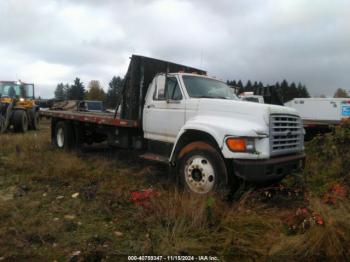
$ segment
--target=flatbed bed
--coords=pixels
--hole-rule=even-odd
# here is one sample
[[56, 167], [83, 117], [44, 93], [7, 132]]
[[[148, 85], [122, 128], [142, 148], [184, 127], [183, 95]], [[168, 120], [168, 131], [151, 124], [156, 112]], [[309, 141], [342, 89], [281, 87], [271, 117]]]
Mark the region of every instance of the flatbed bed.
[[[132, 127], [138, 127], [138, 121], [134, 120], [121, 119], [118, 113], [115, 118], [115, 113], [111, 112], [93, 112], [75, 111], [69, 110], [71, 111], [61, 110], [40, 110], [39, 112], [41, 116], [48, 117], [48, 118], [53, 117], [57, 117], [65, 119], [73, 120], [77, 120], [83, 122], [107, 125], [111, 126]], [[340, 124], [340, 121], [323, 120], [310, 120], [304, 119], [303, 122], [304, 127], [308, 128], [309, 127], [324, 126], [324, 127], [328, 126], [332, 126]]]
[[129, 127], [134, 127], [134, 128], [138, 127], [138, 122], [134, 120], [121, 119], [119, 114], [115, 115], [114, 113], [108, 112], [94, 112], [76, 111], [72, 110], [68, 111], [64, 110], [40, 110], [39, 112], [41, 116], [52, 118], [52, 117], [70, 120], [76, 120], [81, 122], [97, 124], [102, 125], [112, 126]]

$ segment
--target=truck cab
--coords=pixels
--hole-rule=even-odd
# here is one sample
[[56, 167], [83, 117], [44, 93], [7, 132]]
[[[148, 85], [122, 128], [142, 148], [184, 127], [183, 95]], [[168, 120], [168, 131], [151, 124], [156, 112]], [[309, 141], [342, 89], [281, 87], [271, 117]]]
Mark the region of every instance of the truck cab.
[[304, 148], [303, 140], [304, 132], [301, 120], [296, 110], [287, 107], [255, 103], [247, 103], [238, 99], [224, 82], [203, 75], [183, 73], [175, 73], [171, 74], [158, 74], [151, 83], [147, 93], [143, 113], [143, 126], [144, 138], [148, 140], [150, 144], [155, 143], [161, 148], [160, 144], [169, 144], [169, 162], [176, 166], [184, 185], [198, 193], [206, 193], [219, 186], [218, 180], [224, 184], [234, 176], [253, 182], [260, 182], [279, 179], [303, 166], [304, 156], [303, 152]]

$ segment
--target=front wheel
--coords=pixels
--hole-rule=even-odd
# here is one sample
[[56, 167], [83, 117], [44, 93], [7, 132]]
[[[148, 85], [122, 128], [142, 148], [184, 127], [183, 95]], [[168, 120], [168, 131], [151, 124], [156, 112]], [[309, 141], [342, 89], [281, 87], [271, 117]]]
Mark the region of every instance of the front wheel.
[[180, 151], [177, 163], [178, 167], [178, 173], [181, 185], [189, 191], [198, 194], [207, 194], [209, 193], [227, 190], [228, 182], [227, 170], [224, 159], [215, 147], [205, 142], [197, 141], [189, 144]]

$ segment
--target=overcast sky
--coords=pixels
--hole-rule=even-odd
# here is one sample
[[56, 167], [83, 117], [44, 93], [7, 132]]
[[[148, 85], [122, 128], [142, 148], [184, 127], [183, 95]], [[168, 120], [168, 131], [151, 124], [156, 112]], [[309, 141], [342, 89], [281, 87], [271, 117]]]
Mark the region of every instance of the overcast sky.
[[205, 69], [212, 75], [224, 80], [230, 79], [255, 80], [270, 84], [284, 79], [304, 83], [313, 95], [327, 94], [331, 96], [338, 87], [350, 90], [350, 0], [244, 0], [238, 1], [230, 0], [73, 0], [0, 0], [0, 80], [21, 80], [36, 83], [37, 95], [44, 97], [51, 97], [58, 82], [71, 83], [77, 75], [86, 84], [91, 80], [99, 80], [106, 90], [112, 75], [123, 76], [126, 72], [129, 56], [134, 53], [154, 57]]

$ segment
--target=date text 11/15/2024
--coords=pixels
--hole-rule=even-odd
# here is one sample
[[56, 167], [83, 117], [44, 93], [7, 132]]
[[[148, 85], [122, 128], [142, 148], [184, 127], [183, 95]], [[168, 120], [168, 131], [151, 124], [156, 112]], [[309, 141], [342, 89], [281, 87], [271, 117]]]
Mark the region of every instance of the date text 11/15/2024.
[[128, 256], [128, 261], [219, 261], [219, 258], [216, 256], [209, 256], [203, 255], [205, 256]]

